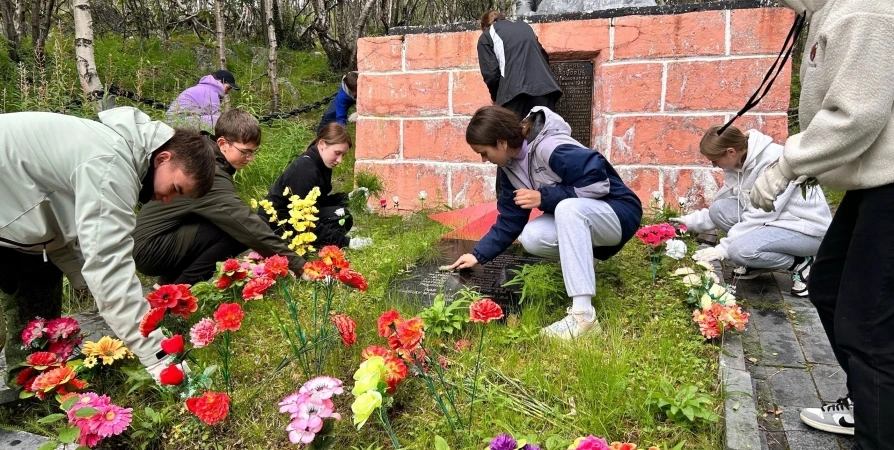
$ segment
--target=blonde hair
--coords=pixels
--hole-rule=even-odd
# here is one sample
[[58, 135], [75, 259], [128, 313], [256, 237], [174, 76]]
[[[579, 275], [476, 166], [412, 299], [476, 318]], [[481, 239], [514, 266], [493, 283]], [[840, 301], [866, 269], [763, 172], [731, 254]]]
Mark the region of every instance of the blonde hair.
[[748, 136], [735, 126], [730, 126], [721, 134], [718, 133], [722, 126], [717, 125], [710, 127], [701, 140], [699, 147], [701, 153], [709, 159], [715, 159], [724, 155], [728, 148], [732, 148], [739, 152], [747, 151], [748, 145]]

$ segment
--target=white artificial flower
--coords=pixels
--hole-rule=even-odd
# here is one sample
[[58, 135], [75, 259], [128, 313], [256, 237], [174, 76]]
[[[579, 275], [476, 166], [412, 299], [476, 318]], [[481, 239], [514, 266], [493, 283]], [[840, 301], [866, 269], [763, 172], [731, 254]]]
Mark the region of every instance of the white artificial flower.
[[682, 282], [687, 286], [694, 287], [702, 285], [702, 278], [695, 274], [690, 274], [683, 277]]
[[722, 285], [718, 284], [713, 284], [708, 291], [708, 295], [709, 293], [713, 298], [718, 299], [723, 295], [727, 293], [727, 291]]
[[680, 207], [683, 208], [688, 204], [688, 199], [685, 197], [681, 197], [683, 196], [679, 197], [678, 198], [678, 202]]
[[695, 272], [692, 268], [688, 267], [682, 267], [684, 268], [677, 269], [673, 274], [676, 276], [683, 276], [688, 275], [695, 274]]
[[714, 267], [712, 264], [701, 261], [698, 261], [697, 264], [698, 265], [707, 270], [712, 272], [714, 271]]
[[702, 294], [701, 298], [700, 299], [700, 307], [703, 309], [707, 309], [711, 308], [711, 307], [713, 300], [708, 294]]
[[671, 239], [666, 242], [666, 255], [671, 258], [677, 260], [682, 259], [686, 254], [687, 247], [685, 243], [681, 240]]
[[335, 211], [336, 216], [340, 217], [344, 217], [345, 215], [345, 210], [344, 208], [340, 208]]
[[719, 283], [721, 282], [718, 276], [712, 271], [708, 271], [704, 274], [708, 277], [715, 283]]
[[394, 196], [393, 199], [392, 198], [394, 204], [397, 205], [399, 204], [399, 198], [398, 196]]
[[419, 192], [419, 199], [422, 200], [428, 199], [427, 198], [427, 192], [423, 190]]

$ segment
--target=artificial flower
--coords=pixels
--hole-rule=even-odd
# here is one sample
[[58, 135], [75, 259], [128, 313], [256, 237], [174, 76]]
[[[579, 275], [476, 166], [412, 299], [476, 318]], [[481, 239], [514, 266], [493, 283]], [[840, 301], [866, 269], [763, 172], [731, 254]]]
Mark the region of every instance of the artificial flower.
[[419, 199], [422, 201], [426, 200], [428, 195], [426, 191], [424, 190], [423, 190], [419, 192]]
[[356, 384], [352, 390], [352, 394], [356, 396], [370, 390], [376, 389], [379, 383], [385, 376], [385, 359], [379, 356], [374, 356], [362, 362], [353, 376]]
[[87, 356], [84, 360], [82, 364], [84, 367], [89, 369], [94, 367], [97, 365], [98, 361], [96, 357], [94, 356]]
[[161, 371], [159, 376], [159, 380], [161, 384], [170, 385], [180, 385], [184, 379], [184, 375], [183, 371], [179, 368], [177, 364], [171, 364]]
[[21, 337], [23, 344], [27, 347], [31, 346], [34, 342], [43, 337], [46, 330], [46, 320], [40, 317], [37, 317], [26, 325], [22, 333]]
[[340, 314], [332, 317], [332, 321], [335, 325], [337, 330], [341, 336], [343, 343], [346, 347], [349, 347], [355, 343], [357, 339], [357, 336], [355, 331], [356, 327], [356, 322], [348, 316], [344, 314]]
[[128, 426], [131, 422], [132, 418], [132, 408], [123, 408], [113, 404], [97, 408], [100, 412], [91, 419], [96, 434], [102, 437], [107, 437], [121, 434]]
[[215, 283], [215, 287], [220, 290], [224, 290], [229, 288], [233, 282], [232, 278], [226, 275], [221, 275]]
[[158, 325], [164, 318], [167, 309], [163, 307], [149, 309], [151, 310], [145, 314], [141, 321], [139, 328], [140, 332], [143, 337], [148, 337], [150, 333], [156, 329]]
[[61, 366], [41, 373], [32, 383], [31, 389], [35, 391], [40, 391], [49, 392], [49, 391], [66, 384], [76, 376], [76, 374], [73, 368], [66, 366]]
[[391, 353], [389, 350], [383, 347], [375, 345], [370, 345], [361, 352], [361, 360], [364, 361], [368, 359], [373, 356], [377, 356], [384, 357]]
[[51, 352], [34, 352], [26, 357], [25, 364], [36, 370], [41, 371], [46, 370], [47, 368], [61, 365], [61, 362], [56, 354]]
[[489, 442], [489, 450], [516, 450], [518, 444], [516, 440], [512, 438], [509, 434], [504, 433], [497, 436]]
[[275, 282], [274, 279], [266, 276], [252, 278], [245, 286], [242, 293], [243, 300], [262, 300], [264, 295]]
[[[178, 305], [180, 299], [188, 289], [189, 286], [177, 284], [167, 284], [159, 287], [159, 288], [147, 295], [146, 299], [149, 303], [151, 308], [157, 308], [162, 307], [170, 309]], [[185, 290], [182, 288], [186, 286]]]
[[387, 392], [392, 395], [396, 390], [397, 385], [404, 379], [406, 378], [408, 371], [407, 367], [403, 360], [393, 355], [388, 355], [384, 357], [385, 363], [385, 381], [388, 387]]
[[604, 439], [588, 435], [590, 436], [578, 438], [567, 450], [611, 450], [609, 446]]
[[503, 318], [503, 312], [500, 306], [488, 297], [480, 300], [476, 301], [471, 304], [469, 309], [470, 313], [470, 321], [488, 323], [493, 320], [497, 320]]
[[224, 419], [228, 414], [230, 399], [226, 393], [218, 393], [207, 391], [199, 397], [189, 398], [186, 402], [187, 409], [202, 421], [209, 425], [214, 425]]
[[208, 346], [213, 341], [215, 336], [219, 331], [216, 322], [210, 318], [203, 318], [190, 329], [190, 338], [191, 342], [195, 348], [202, 348]]
[[325, 376], [319, 376], [307, 381], [298, 391], [301, 395], [306, 393], [323, 400], [328, 399], [335, 395], [339, 395], [343, 393], [342, 381], [336, 378]]
[[687, 249], [686, 245], [683, 241], [675, 239], [671, 239], [666, 242], [666, 255], [672, 259], [679, 260], [686, 256]]
[[366, 422], [371, 414], [382, 405], [382, 397], [381, 393], [375, 390], [369, 390], [357, 396], [351, 407], [353, 414], [353, 423], [357, 429], [361, 428]]
[[122, 341], [108, 336], [103, 336], [99, 341], [95, 342], [89, 341], [84, 344], [82, 351], [84, 355], [97, 357], [101, 359], [103, 365], [111, 365], [117, 360], [125, 358], [127, 354], [127, 350]]
[[322, 281], [332, 276], [331, 267], [321, 260], [313, 260], [315, 261], [307, 262], [303, 267], [303, 277], [311, 281]]
[[80, 329], [78, 322], [74, 319], [70, 317], [63, 317], [61, 318], [53, 319], [46, 324], [46, 330], [50, 343], [55, 342], [75, 336]]
[[415, 350], [421, 343], [424, 336], [424, 321], [419, 317], [414, 317], [414, 318], [406, 320], [397, 325], [396, 333], [403, 349], [409, 351]]
[[266, 273], [275, 277], [284, 277], [288, 275], [289, 271], [289, 262], [287, 257], [279, 255], [275, 255], [266, 259], [264, 265], [264, 269]]
[[182, 335], [178, 334], [166, 339], [161, 340], [161, 347], [164, 352], [169, 355], [180, 353], [184, 351], [184, 340]]
[[403, 320], [398, 311], [392, 309], [384, 312], [378, 319], [377, 323], [379, 335], [383, 337], [388, 337], [395, 331], [392, 327], [396, 328]]
[[462, 352], [466, 350], [470, 347], [470, 341], [467, 339], [459, 339], [461, 340], [457, 340], [454, 346], [454, 350], [457, 352]]
[[368, 287], [367, 281], [365, 279], [360, 273], [348, 268], [349, 269], [343, 269], [338, 272], [336, 276], [338, 280], [347, 285], [365, 292]]
[[48, 351], [56, 354], [61, 361], [65, 361], [69, 359], [73, 352], [75, 348], [80, 342], [80, 337], [76, 340], [60, 340], [55, 342], [51, 342], [49, 346]]
[[221, 303], [218, 307], [214, 314], [214, 319], [218, 326], [219, 330], [223, 331], [225, 330], [236, 331], [240, 328], [244, 315], [244, 313], [240, 305], [236, 303]]

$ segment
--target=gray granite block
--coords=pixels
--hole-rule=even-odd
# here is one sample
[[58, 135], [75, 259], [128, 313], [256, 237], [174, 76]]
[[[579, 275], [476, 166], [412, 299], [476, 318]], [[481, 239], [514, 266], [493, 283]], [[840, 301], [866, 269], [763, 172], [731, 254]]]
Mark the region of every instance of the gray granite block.
[[720, 356], [720, 364], [721, 368], [726, 367], [742, 371], [746, 370], [745, 358], [741, 335], [737, 333], [727, 333], [723, 339], [723, 345]]
[[810, 373], [805, 369], [780, 368], [774, 373], [770, 374], [767, 380], [770, 384], [774, 400], [783, 410], [795, 407], [803, 407], [814, 406], [819, 403], [819, 397]]
[[[846, 380], [846, 375], [841, 367], [837, 365], [816, 364], [813, 368], [811, 372], [822, 400], [832, 402], [847, 395]], [[819, 406], [822, 404], [818, 404], [814, 406]]]
[[9, 450], [34, 450], [49, 441], [47, 438], [37, 435], [21, 431], [4, 430], [0, 429], [0, 449]]
[[784, 313], [771, 310], [753, 310], [749, 320], [751, 326], [755, 327], [758, 331], [761, 353], [758, 358], [761, 365], [770, 366], [795, 367], [805, 367], [806, 362], [793, 329]]
[[738, 450], [757, 449], [760, 439], [757, 418], [757, 409], [754, 397], [751, 377], [746, 371], [722, 366], [721, 371], [722, 380], [727, 394], [724, 404], [724, 413], [726, 432], [726, 450]]
[[812, 331], [798, 334], [800, 344], [807, 360], [811, 363], [815, 363], [831, 365], [836, 365], [838, 364], [829, 342], [826, 334], [822, 331]]

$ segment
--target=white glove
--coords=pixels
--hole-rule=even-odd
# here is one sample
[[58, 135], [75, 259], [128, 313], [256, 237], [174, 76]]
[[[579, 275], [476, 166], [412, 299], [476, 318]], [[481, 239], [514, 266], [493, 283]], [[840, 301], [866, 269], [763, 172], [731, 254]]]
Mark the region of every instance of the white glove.
[[350, 115], [348, 118], [348, 122], [353, 123], [357, 121], [358, 114], [355, 112], [351, 114]]
[[359, 250], [370, 246], [373, 242], [372, 238], [368, 237], [354, 237], [350, 239], [349, 248], [355, 250]]
[[749, 197], [752, 204], [757, 207], [765, 211], [770, 212], [775, 210], [774, 202], [778, 196], [786, 190], [791, 181], [782, 173], [777, 160], [765, 169], [755, 182], [750, 192]]
[[710, 262], [718, 260], [724, 260], [727, 256], [723, 250], [717, 247], [709, 247], [697, 251], [693, 254], [692, 259], [702, 262]]
[[672, 217], [668, 219], [671, 222], [683, 224], [687, 226], [687, 227], [691, 227], [691, 224], [694, 218], [695, 213], [691, 213], [683, 216], [677, 217]]
[[[145, 368], [155, 382], [159, 384], [160, 380], [161, 372], [165, 369], [170, 365], [168, 356]], [[179, 367], [184, 374], [185, 375], [191, 372], [188, 366], [185, 361], [184, 361], [179, 364]]]

